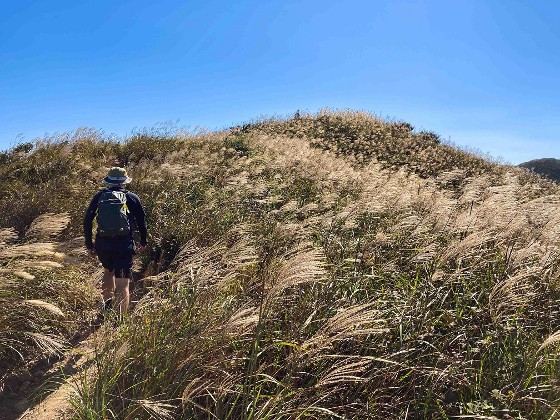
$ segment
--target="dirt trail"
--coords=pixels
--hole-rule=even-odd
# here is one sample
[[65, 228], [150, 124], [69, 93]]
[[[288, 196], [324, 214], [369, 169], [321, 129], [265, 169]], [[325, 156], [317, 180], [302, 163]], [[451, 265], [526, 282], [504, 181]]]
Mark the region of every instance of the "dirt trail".
[[[92, 363], [95, 355], [95, 351], [108, 336], [114, 333], [115, 323], [109, 322], [96, 327], [90, 324], [90, 327], [81, 333], [80, 337], [75, 338], [61, 359], [54, 362], [43, 361], [30, 368], [17, 379], [12, 388], [12, 392], [0, 392], [0, 420], [49, 420], [70, 419], [74, 413], [73, 408], [70, 403], [70, 398], [84, 378], [90, 378], [94, 371]], [[137, 284], [142, 277], [136, 273], [137, 277], [131, 295], [131, 312], [145, 290]]]
[[91, 363], [93, 352], [92, 342], [95, 338], [95, 332], [92, 336], [80, 343], [80, 345], [71, 351], [65, 365], [70, 371], [64, 378], [53, 384], [59, 386], [39, 403], [25, 411], [19, 418], [23, 420], [44, 420], [67, 419], [71, 418], [73, 411], [69, 399], [71, 395], [75, 390], [77, 385], [91, 369]]
[[66, 419], [72, 417], [72, 408], [69, 402], [69, 398], [77, 385], [91, 369], [91, 363], [95, 347], [94, 343], [102, 333], [102, 329], [89, 334], [66, 352], [63, 358], [51, 365], [45, 373], [39, 366], [31, 370], [30, 376], [35, 378], [34, 385], [23, 386], [24, 390], [2, 398], [0, 409], [0, 418], [7, 420], [15, 419], [28, 420], [35, 420]]
[[[74, 413], [73, 408], [70, 403], [70, 398], [86, 377], [90, 379], [94, 373], [93, 362], [96, 350], [100, 348], [102, 344], [115, 330], [115, 323], [108, 322], [85, 333], [79, 341], [66, 352], [63, 358], [51, 365], [47, 372], [42, 372], [40, 368], [32, 369], [38, 380], [24, 391], [0, 399], [0, 420], [49, 420], [70, 419]], [[136, 297], [131, 302], [131, 311], [137, 302]]]
[[35, 406], [24, 412], [19, 418], [23, 420], [39, 420], [43, 419], [47, 420], [62, 419], [70, 419], [72, 415], [72, 408], [69, 402], [69, 398], [73, 389], [74, 389], [72, 384], [74, 377], [70, 377], [45, 399]]

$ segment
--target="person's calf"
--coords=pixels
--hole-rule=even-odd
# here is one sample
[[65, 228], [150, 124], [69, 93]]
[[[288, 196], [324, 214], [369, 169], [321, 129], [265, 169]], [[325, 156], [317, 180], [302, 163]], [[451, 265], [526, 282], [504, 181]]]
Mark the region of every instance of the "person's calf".
[[116, 288], [115, 295], [114, 306], [117, 311], [120, 315], [127, 313], [129, 308], [130, 300], [130, 295], [129, 286], [130, 280], [127, 278], [116, 278], [115, 281]]
[[115, 283], [115, 275], [114, 271], [105, 268], [104, 271], [102, 281], [102, 293], [104, 302], [108, 301], [114, 297]]

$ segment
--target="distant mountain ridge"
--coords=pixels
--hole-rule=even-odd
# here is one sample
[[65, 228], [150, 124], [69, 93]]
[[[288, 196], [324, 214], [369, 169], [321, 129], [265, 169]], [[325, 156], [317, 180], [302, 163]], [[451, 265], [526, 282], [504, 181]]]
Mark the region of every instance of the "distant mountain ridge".
[[553, 181], [560, 182], [560, 159], [550, 158], [542, 158], [533, 160], [519, 164], [518, 166], [524, 168], [529, 169], [534, 172]]

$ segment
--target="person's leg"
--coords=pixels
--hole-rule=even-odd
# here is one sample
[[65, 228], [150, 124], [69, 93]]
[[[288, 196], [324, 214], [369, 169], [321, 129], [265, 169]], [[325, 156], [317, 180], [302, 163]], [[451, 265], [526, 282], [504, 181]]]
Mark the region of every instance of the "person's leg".
[[115, 284], [116, 288], [115, 295], [115, 307], [120, 315], [127, 313], [130, 303], [130, 292], [129, 288], [132, 271], [131, 271], [133, 263], [133, 247], [128, 247], [118, 252], [114, 252], [115, 270]]
[[110, 300], [114, 297], [115, 285], [115, 280], [114, 271], [106, 268], [104, 270], [102, 281], [102, 289], [103, 301], [106, 302]]
[[116, 290], [115, 295], [115, 308], [117, 309], [117, 313], [121, 315], [127, 313], [129, 307], [130, 301], [130, 293], [129, 288], [130, 278], [125, 278], [119, 277], [115, 279]]
[[98, 257], [104, 269], [102, 280], [102, 288], [103, 306], [103, 310], [106, 311], [110, 310], [112, 305], [112, 301], [114, 296], [115, 285], [115, 281], [114, 262], [112, 253], [107, 251], [103, 249], [96, 249]]

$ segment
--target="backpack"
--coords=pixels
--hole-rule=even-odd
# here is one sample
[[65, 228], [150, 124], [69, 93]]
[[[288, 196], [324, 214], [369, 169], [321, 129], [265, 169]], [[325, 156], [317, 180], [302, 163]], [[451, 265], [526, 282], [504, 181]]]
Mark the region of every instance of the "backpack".
[[98, 229], [98, 234], [102, 237], [109, 237], [128, 236], [131, 232], [128, 216], [129, 210], [126, 203], [127, 201], [126, 192], [120, 191], [116, 191], [107, 189], [101, 193], [98, 203], [98, 211], [97, 215]]

